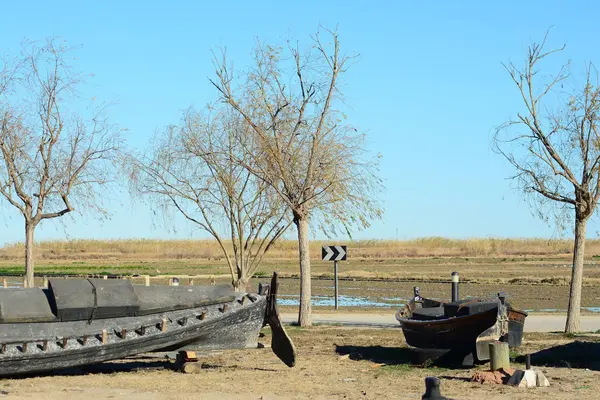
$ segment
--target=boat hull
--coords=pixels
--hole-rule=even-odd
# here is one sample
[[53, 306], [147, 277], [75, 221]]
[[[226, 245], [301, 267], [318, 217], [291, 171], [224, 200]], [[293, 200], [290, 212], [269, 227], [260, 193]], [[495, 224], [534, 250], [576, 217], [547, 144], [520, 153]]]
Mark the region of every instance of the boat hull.
[[497, 310], [493, 309], [481, 313], [439, 320], [429, 321], [420, 321], [403, 318], [399, 320], [408, 345], [415, 347], [433, 349], [472, 349], [478, 336], [496, 322], [497, 316]]
[[191, 309], [173, 311], [141, 316], [88, 321], [59, 322], [16, 324], [0, 324], [0, 376], [43, 372], [58, 369], [93, 364], [146, 352], [191, 348], [208, 350], [214, 349], [256, 347], [259, 331], [263, 325], [267, 301], [265, 296], [247, 296], [243, 295], [228, 303], [217, 304]]

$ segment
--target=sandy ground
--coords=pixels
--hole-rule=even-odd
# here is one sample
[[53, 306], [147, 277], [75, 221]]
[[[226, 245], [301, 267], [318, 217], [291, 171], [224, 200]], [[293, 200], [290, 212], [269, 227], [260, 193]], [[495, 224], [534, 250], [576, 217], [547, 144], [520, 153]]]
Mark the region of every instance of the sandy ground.
[[[278, 360], [269, 348], [215, 352], [201, 356], [202, 371], [198, 374], [184, 374], [170, 370], [170, 362], [162, 358], [139, 357], [38, 377], [0, 380], [0, 397], [4, 396], [8, 399], [47, 399], [51, 400], [96, 399], [271, 399], [420, 399], [424, 391], [424, 377], [437, 376], [442, 379], [442, 394], [455, 399], [545, 399], [600, 398], [600, 370], [597, 359], [600, 338], [594, 335], [575, 338], [592, 347], [567, 348], [563, 353], [555, 353], [549, 366], [540, 367], [547, 375], [552, 386], [548, 388], [522, 389], [499, 385], [484, 385], [468, 382], [475, 369], [455, 370], [431, 367], [416, 367], [406, 364], [406, 348], [400, 331], [396, 329], [329, 327], [320, 326], [309, 329], [289, 328], [298, 350], [297, 366], [290, 369]], [[520, 352], [533, 353], [543, 349], [559, 349], [577, 342], [558, 334], [528, 334]], [[260, 340], [268, 345], [270, 340], [268, 335]], [[521, 366], [518, 357], [513, 366]]]

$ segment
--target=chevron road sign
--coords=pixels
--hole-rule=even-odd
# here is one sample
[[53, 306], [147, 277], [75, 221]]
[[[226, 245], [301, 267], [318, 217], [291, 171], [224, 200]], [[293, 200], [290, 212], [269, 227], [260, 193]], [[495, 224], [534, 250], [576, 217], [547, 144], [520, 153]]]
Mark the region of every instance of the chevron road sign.
[[327, 261], [342, 261], [347, 259], [347, 246], [322, 246], [322, 260]]

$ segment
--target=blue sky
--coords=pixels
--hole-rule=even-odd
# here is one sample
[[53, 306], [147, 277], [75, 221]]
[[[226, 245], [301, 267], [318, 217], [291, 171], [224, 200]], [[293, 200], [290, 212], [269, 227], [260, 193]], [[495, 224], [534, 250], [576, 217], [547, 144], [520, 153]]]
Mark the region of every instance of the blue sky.
[[[596, 2], [522, 1], [337, 2], [329, 1], [278, 2], [244, 1], [214, 2], [103, 1], [39, 2], [6, 2], [2, 6], [3, 21], [0, 25], [0, 54], [16, 54], [23, 39], [40, 40], [54, 35], [79, 48], [74, 68], [95, 75], [82, 90], [83, 96], [113, 103], [109, 119], [127, 130], [129, 145], [141, 147], [156, 130], [179, 121], [182, 110], [192, 105], [200, 107], [216, 98], [208, 79], [213, 76], [211, 51], [225, 46], [237, 69], [246, 67], [256, 39], [280, 44], [290, 37], [306, 44], [319, 26], [338, 27], [343, 51], [361, 54], [358, 62], [347, 72], [344, 85], [350, 123], [369, 133], [370, 150], [383, 154], [382, 173], [387, 188], [382, 198], [386, 211], [383, 219], [365, 231], [356, 233], [355, 238], [409, 238], [425, 236], [472, 237], [556, 237], [556, 230], [533, 216], [527, 204], [506, 179], [512, 172], [506, 162], [489, 149], [493, 128], [513, 115], [522, 107], [517, 93], [500, 63], [509, 60], [521, 61], [528, 43], [540, 39], [551, 25], [550, 45], [567, 44], [567, 50], [555, 61], [573, 60], [574, 72], [582, 69], [584, 62], [600, 60], [596, 38], [600, 37], [600, 26], [596, 20], [600, 6]], [[44, 221], [37, 231], [37, 239], [154, 237], [169, 238], [205, 237], [178, 218], [167, 230], [145, 205], [131, 202], [126, 194], [106, 200], [113, 218], [103, 221], [75, 214], [75, 219]], [[23, 221], [10, 207], [1, 207], [0, 243], [19, 241], [23, 236]], [[593, 220], [588, 236], [597, 237], [598, 222]]]

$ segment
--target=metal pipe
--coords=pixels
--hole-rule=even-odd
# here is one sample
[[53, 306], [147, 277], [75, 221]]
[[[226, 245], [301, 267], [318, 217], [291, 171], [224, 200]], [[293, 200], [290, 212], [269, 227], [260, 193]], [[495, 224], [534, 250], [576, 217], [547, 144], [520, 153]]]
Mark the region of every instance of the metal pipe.
[[452, 297], [452, 302], [455, 302], [459, 300], [459, 276], [458, 272], [452, 272], [451, 277], [452, 275], [452, 294], [451, 299]]

